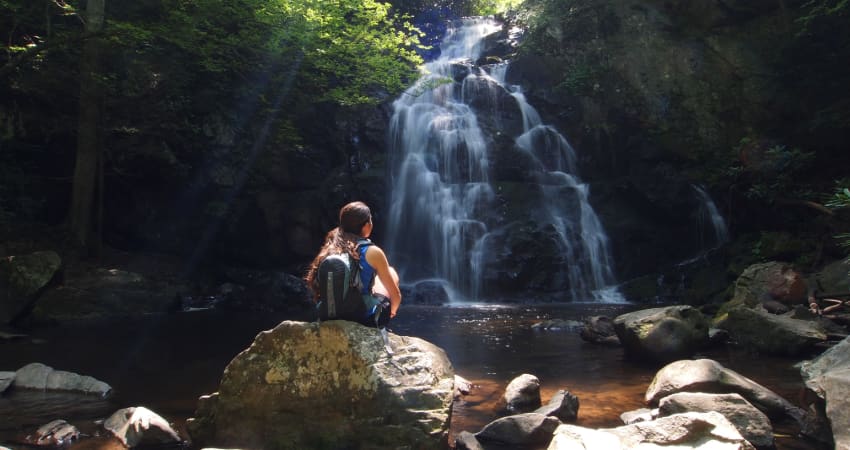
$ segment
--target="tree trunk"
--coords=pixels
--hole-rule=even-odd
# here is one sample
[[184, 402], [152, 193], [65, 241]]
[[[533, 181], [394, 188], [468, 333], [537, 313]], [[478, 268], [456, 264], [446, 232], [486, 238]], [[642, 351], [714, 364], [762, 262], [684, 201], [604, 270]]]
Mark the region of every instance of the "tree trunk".
[[[85, 39], [81, 58], [80, 79], [79, 117], [78, 127], [76, 161], [74, 172], [71, 205], [69, 215], [71, 231], [78, 244], [90, 249], [99, 247], [98, 242], [93, 242], [92, 221], [94, 214], [95, 192], [98, 182], [98, 166], [101, 155], [100, 126], [102, 111], [102, 89], [97, 77], [100, 67], [100, 43], [98, 38]], [[105, 0], [89, 0], [87, 4], [85, 26], [85, 33], [91, 35], [96, 34], [103, 28]]]

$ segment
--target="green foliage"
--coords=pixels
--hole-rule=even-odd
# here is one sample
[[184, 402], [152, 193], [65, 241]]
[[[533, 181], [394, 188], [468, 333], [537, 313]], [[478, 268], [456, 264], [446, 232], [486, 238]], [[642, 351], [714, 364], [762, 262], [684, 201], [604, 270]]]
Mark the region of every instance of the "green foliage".
[[403, 18], [389, 14], [389, 5], [372, 0], [361, 1], [349, 0], [328, 1], [316, 0], [246, 0], [236, 1], [214, 0], [168, 0], [170, 4], [165, 22], [158, 25], [157, 36], [196, 58], [201, 69], [210, 73], [229, 73], [243, 77], [268, 76], [284, 85], [292, 82], [308, 91], [302, 91], [311, 101], [331, 101], [345, 105], [377, 102], [376, 94], [383, 89], [396, 94], [406, 86], [420, 60], [415, 51], [418, 45], [418, 32]]
[[[835, 191], [826, 203], [826, 206], [836, 210], [841, 209], [850, 208], [850, 179], [845, 179], [837, 182], [837, 186]], [[835, 236], [841, 246], [849, 250], [850, 250], [850, 233], [841, 233]]]
[[603, 69], [599, 67], [584, 63], [580, 63], [572, 66], [564, 72], [564, 79], [554, 88], [557, 90], [569, 95], [586, 95], [592, 93], [596, 81], [600, 79]]
[[471, 3], [471, 7], [474, 15], [490, 15], [501, 14], [518, 8], [523, 2], [522, 0], [473, 0]]
[[822, 25], [826, 21], [836, 20], [845, 22], [850, 16], [850, 0], [809, 0], [800, 7], [805, 13], [796, 20], [802, 25], [800, 35], [811, 33], [815, 27]]
[[743, 190], [745, 196], [751, 199], [770, 203], [780, 198], [807, 198], [812, 195], [811, 190], [805, 185], [800, 183], [801, 174], [810, 168], [814, 161], [815, 154], [795, 147], [752, 137], [744, 137], [734, 151], [725, 158], [716, 158], [720, 163], [711, 177], [712, 184], [733, 185], [739, 190]]

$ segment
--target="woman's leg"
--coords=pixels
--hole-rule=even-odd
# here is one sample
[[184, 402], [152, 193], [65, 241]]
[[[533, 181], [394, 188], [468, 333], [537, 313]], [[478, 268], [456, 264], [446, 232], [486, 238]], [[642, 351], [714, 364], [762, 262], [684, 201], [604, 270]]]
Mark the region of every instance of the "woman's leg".
[[[382, 295], [383, 296], [389, 298], [389, 294], [387, 289], [381, 281], [379, 277], [375, 277], [375, 282], [372, 291], [373, 293]], [[399, 277], [394, 267], [390, 266], [389, 270], [394, 282], [398, 285], [399, 281]]]

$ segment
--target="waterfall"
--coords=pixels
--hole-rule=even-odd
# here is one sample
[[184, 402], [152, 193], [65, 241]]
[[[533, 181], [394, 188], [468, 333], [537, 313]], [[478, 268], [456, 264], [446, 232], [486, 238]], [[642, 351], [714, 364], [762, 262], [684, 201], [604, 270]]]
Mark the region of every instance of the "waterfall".
[[[697, 228], [699, 243], [702, 248], [714, 249], [724, 244], [729, 241], [728, 230], [724, 219], [717, 209], [716, 205], [707, 192], [703, 187], [696, 185], [692, 186], [697, 195], [700, 205], [697, 215]], [[710, 241], [706, 235], [706, 229], [710, 227], [712, 233]]]
[[553, 228], [558, 237], [557, 250], [565, 262], [561, 278], [566, 278], [572, 300], [622, 301], [615, 289], [607, 238], [598, 218], [588, 202], [589, 187], [580, 181], [575, 170], [575, 153], [565, 138], [553, 127], [543, 124], [539, 114], [526, 100], [519, 87], [505, 85], [506, 64], [489, 67], [490, 74], [473, 63], [480, 58], [484, 39], [502, 28], [491, 19], [463, 19], [459, 27], [450, 29], [441, 46], [441, 57], [425, 65], [424, 75], [393, 103], [394, 111], [389, 127], [391, 184], [387, 245], [405, 282], [436, 278], [445, 280], [455, 292], [468, 299], [477, 299], [481, 290], [482, 273], [492, 245], [490, 241], [496, 232], [506, 235], [504, 218], [497, 215], [499, 196], [491, 178], [492, 161], [488, 145], [495, 139], [481, 128], [479, 114], [489, 111], [497, 115], [501, 97], [511, 99], [522, 114], [522, 129], [515, 137], [514, 152], [521, 152], [531, 164], [542, 207], [535, 209], [533, 220]]

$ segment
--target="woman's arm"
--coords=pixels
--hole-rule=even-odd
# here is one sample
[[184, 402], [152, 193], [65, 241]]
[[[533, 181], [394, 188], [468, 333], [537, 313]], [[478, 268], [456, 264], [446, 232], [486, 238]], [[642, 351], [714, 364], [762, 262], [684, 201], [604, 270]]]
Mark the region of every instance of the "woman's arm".
[[391, 308], [390, 317], [394, 317], [401, 303], [401, 293], [399, 287], [399, 282], [397, 273], [389, 264], [385, 254], [382, 249], [374, 245], [367, 247], [366, 256], [367, 262], [375, 269], [378, 279], [374, 287], [374, 292], [385, 295], [390, 299]]

